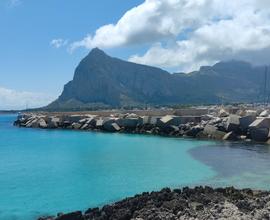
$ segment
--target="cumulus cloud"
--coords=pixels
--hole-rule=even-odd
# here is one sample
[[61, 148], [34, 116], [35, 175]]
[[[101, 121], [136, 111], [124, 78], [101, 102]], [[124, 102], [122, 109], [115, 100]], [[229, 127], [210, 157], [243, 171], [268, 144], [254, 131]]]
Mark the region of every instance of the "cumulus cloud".
[[261, 11], [257, 13], [251, 6], [250, 10], [238, 11], [238, 15], [226, 19], [222, 19], [218, 21], [212, 21], [199, 27], [190, 34], [188, 39], [182, 40], [177, 40], [173, 46], [162, 45], [160, 44], [152, 46], [143, 56], [133, 55], [130, 59], [131, 61], [140, 63], [156, 65], [166, 67], [176, 67], [189, 71], [197, 68], [202, 65], [212, 64], [221, 60], [236, 59], [245, 60], [257, 64], [262, 64], [269, 63], [268, 59], [270, 52], [270, 27], [269, 18], [266, 17], [267, 13]]
[[32, 108], [41, 107], [46, 105], [53, 101], [56, 98], [49, 95], [40, 93], [36, 93], [21, 91], [17, 91], [10, 89], [0, 87], [0, 110], [10, 110], [15, 109], [19, 110], [27, 108], [25, 107]]
[[[80, 41], [74, 42], [71, 46], [74, 50], [78, 47], [84, 47], [88, 48], [99, 47], [103, 48], [142, 43], [147, 43], [176, 36], [187, 27], [197, 26], [201, 23], [199, 15], [208, 16], [206, 3], [203, 5], [201, 0], [146, 0], [144, 3], [126, 12], [122, 18], [115, 24], [109, 24], [101, 27], [96, 31], [95, 36], [89, 35]], [[203, 7], [204, 9], [204, 13], [200, 12]], [[193, 13], [189, 13], [192, 9]]]
[[64, 40], [64, 39], [59, 38], [57, 39], [53, 39], [50, 43], [50, 45], [56, 48], [59, 48], [67, 45], [68, 44], [68, 40]]
[[110, 24], [103, 26], [96, 30], [95, 34], [86, 36], [84, 39], [71, 44], [71, 49], [73, 50], [79, 47], [85, 47], [90, 49], [96, 47], [107, 48], [138, 44], [148, 45], [149, 48], [145, 54], [135, 54], [131, 56], [129, 60], [134, 62], [153, 65], [170, 68], [175, 68], [189, 70], [197, 68], [201, 65], [213, 64], [218, 61], [228, 59], [240, 59], [250, 61], [256, 64], [262, 64], [270, 61], [266, 60], [270, 53], [270, 0], [239, 0], [235, 1], [221, 0], [146, 0], [142, 4], [127, 11], [119, 21], [115, 24]]

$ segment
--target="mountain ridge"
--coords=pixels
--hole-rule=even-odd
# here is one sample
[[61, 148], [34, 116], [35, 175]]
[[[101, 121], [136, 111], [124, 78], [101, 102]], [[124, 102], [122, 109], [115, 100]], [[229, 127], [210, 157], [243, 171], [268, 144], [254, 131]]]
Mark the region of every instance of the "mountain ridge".
[[222, 99], [227, 102], [249, 102], [254, 101], [260, 94], [261, 82], [264, 72], [264, 67], [256, 67], [247, 62], [234, 60], [230, 61], [223, 61], [211, 66], [202, 66], [199, 70], [188, 74], [178, 73], [170, 73], [159, 68], [125, 61], [117, 58], [111, 57], [101, 50], [95, 47], [76, 67], [73, 79], [66, 84], [62, 93], [57, 100], [47, 106], [46, 109], [92, 108], [90, 107], [114, 107], [156, 105], [197, 104], [211, 104], [220, 103]]

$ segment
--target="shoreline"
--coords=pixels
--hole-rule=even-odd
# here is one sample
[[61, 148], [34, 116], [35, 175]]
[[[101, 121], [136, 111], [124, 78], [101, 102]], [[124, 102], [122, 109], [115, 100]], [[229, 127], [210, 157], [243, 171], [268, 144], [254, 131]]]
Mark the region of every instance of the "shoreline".
[[175, 189], [165, 188], [160, 191], [154, 192], [147, 192], [127, 198], [109, 205], [106, 205], [100, 208], [90, 208], [84, 212], [79, 211], [75, 211], [67, 214], [59, 213], [55, 216], [40, 217], [38, 220], [104, 220], [121, 219], [126, 220], [130, 219], [134, 220], [153, 219], [161, 220], [166, 219], [172, 220], [177, 219], [185, 220], [192, 219], [246, 219], [269, 219], [270, 215], [270, 192], [268, 191], [253, 190], [249, 189], [235, 189], [234, 187], [218, 188], [214, 188], [207, 186], [199, 186], [194, 188], [185, 187], [181, 189]]
[[[197, 140], [206, 140], [231, 141], [241, 143], [262, 143], [269, 144], [269, 137], [270, 119], [269, 114], [264, 111], [256, 112], [247, 110], [231, 114], [223, 109], [219, 110], [206, 115], [192, 116], [167, 115], [159, 116], [139, 115], [132, 113], [118, 113], [109, 115], [75, 114], [32, 113], [20, 114], [14, 124], [16, 126], [28, 128], [47, 129], [57, 129], [90, 132], [97, 132], [154, 135], [176, 138], [186, 137]], [[222, 188], [205, 187], [201, 187], [177, 189], [172, 190], [167, 188], [157, 192], [145, 193], [124, 199], [118, 202], [98, 208], [91, 208], [84, 212], [78, 211], [65, 214], [59, 213], [55, 216], [41, 217], [37, 220], [100, 220], [121, 219], [125, 220], [164, 219], [179, 219], [183, 220], [194, 219], [252, 219], [270, 219], [270, 191], [266, 191], [247, 189], [236, 189], [232, 187]]]
[[[27, 113], [19, 114], [14, 124], [16, 126], [30, 128], [53, 129], [104, 132], [119, 133], [134, 134], [155, 135], [167, 137], [182, 137], [193, 138], [201, 140], [214, 140], [233, 141], [249, 143], [265, 143], [270, 144], [270, 113], [266, 110], [257, 111], [253, 110], [240, 110], [230, 113], [224, 109], [217, 109], [208, 114], [204, 114], [206, 109], [197, 111], [193, 109], [189, 115], [183, 115], [176, 112], [169, 116], [166, 111], [162, 114], [159, 112], [142, 112], [134, 113], [100, 112], [102, 113], [94, 112], [90, 114], [83, 113], [79, 114], [65, 113]], [[185, 109], [185, 114], [188, 114]]]

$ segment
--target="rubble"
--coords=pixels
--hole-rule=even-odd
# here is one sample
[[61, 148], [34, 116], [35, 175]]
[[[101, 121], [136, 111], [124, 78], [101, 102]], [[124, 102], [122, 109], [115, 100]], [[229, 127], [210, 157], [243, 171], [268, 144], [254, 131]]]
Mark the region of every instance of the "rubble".
[[122, 114], [121, 112], [112, 114], [108, 116], [85, 114], [70, 115], [68, 114], [55, 115], [50, 113], [43, 114], [35, 113], [28, 113], [20, 114], [14, 124], [21, 127], [32, 128], [50, 129], [55, 128], [91, 131], [121, 132], [132, 133], [180, 137], [185, 136], [196, 138], [215, 139], [215, 140], [232, 141], [238, 140], [245, 141], [250, 141], [269, 143], [270, 118], [268, 109], [236, 109], [212, 108], [208, 110], [208, 114], [197, 115], [163, 115], [159, 116], [155, 115], [138, 115], [134, 113], [128, 113]]

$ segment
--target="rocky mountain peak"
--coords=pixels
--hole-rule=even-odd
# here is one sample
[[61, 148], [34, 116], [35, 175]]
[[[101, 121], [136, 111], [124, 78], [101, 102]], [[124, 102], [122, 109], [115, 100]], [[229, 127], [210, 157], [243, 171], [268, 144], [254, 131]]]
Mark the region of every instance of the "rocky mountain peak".
[[90, 51], [88, 56], [107, 56], [107, 54], [102, 50], [97, 47], [95, 48], [94, 48]]
[[227, 102], [251, 102], [257, 99], [260, 91], [262, 77], [264, 73], [264, 67], [259, 67], [255, 68], [251, 65], [247, 63], [239, 61], [220, 62], [213, 66], [202, 67], [199, 71], [196, 71], [191, 74], [171, 74], [159, 68], [132, 63], [111, 57], [98, 48], [94, 48], [80, 63], [76, 69], [73, 80], [66, 84], [63, 92], [57, 100], [47, 107], [55, 110], [64, 109], [77, 109], [108, 106], [112, 107], [158, 105], [191, 104], [214, 104], [226, 101]]

